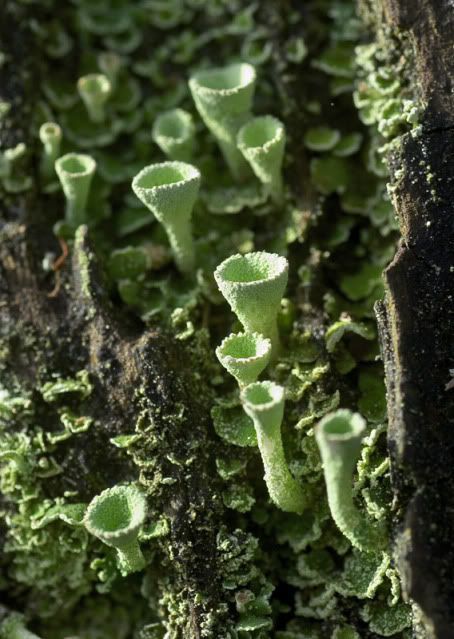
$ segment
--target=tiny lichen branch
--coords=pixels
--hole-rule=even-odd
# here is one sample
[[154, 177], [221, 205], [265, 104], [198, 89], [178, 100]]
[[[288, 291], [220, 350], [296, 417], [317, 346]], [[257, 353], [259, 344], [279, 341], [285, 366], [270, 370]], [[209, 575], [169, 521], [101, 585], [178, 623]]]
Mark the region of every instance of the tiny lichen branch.
[[105, 104], [112, 92], [112, 86], [108, 77], [103, 74], [90, 74], [79, 78], [77, 84], [78, 92], [84, 103], [91, 121], [95, 123], [102, 123], [105, 119]]
[[55, 163], [55, 169], [63, 189], [66, 199], [66, 220], [72, 227], [76, 228], [81, 224], [86, 223], [86, 206], [92, 179], [96, 169], [96, 162], [91, 156], [82, 154], [70, 153], [59, 158]]
[[256, 381], [259, 376], [269, 363], [271, 355], [271, 341], [257, 333], [238, 333], [227, 336], [216, 350], [216, 354], [220, 362], [224, 367], [237, 381], [241, 388]]
[[360, 454], [362, 439], [366, 429], [365, 420], [358, 414], [345, 409], [341, 409], [326, 416], [318, 425], [315, 430], [315, 434], [322, 458], [329, 505], [332, 516], [337, 526], [352, 544], [360, 550], [373, 552], [385, 549], [389, 541], [384, 521], [374, 522], [356, 507], [353, 500], [353, 473]]
[[199, 191], [201, 176], [197, 168], [189, 164], [181, 162], [164, 162], [146, 167], [135, 176], [132, 183], [132, 188], [137, 197], [153, 212], [156, 218], [165, 227], [177, 266], [182, 273], [189, 274], [193, 272], [195, 263], [194, 247], [191, 223], [191, 215]]
[[284, 410], [284, 388], [270, 381], [254, 383], [244, 388], [241, 394], [241, 398], [245, 412], [253, 421], [265, 472], [265, 479], [271, 499], [278, 507], [287, 512], [302, 513], [306, 505], [306, 499], [301, 487], [289, 472], [282, 443], [281, 426]]
[[57, 123], [51, 122], [46, 122], [39, 128], [39, 138], [43, 145], [43, 150], [40, 167], [41, 174], [44, 179], [49, 179], [55, 175], [55, 162], [60, 154], [62, 135], [61, 127]]
[[28, 630], [25, 625], [23, 615], [17, 613], [13, 613], [8, 615], [4, 621], [0, 623], [0, 639], [40, 639], [37, 635]]
[[238, 254], [232, 256], [223, 261], [217, 268], [214, 274], [218, 287], [247, 332], [256, 332], [271, 340], [272, 347], [272, 356], [276, 356], [280, 346], [277, 322], [277, 317], [281, 302], [288, 280], [288, 261], [282, 256], [266, 252], [253, 252], [244, 255]]
[[161, 113], [155, 120], [152, 131], [152, 137], [154, 141], [171, 160], [190, 161], [193, 154], [195, 127], [190, 113], [178, 108]]
[[120, 570], [123, 575], [142, 570], [146, 564], [138, 542], [138, 536], [140, 529], [144, 522], [147, 511], [146, 499], [143, 493], [133, 485], [119, 485], [105, 490], [91, 501], [84, 516], [84, 524], [87, 530], [107, 545], [116, 548]]
[[247, 173], [247, 165], [237, 146], [236, 137], [239, 129], [250, 117], [256, 82], [256, 72], [252, 65], [245, 63], [238, 63], [222, 68], [216, 68], [197, 72], [189, 79], [189, 87], [197, 109], [206, 126], [212, 133], [216, 139], [232, 174], [236, 179], [241, 180]]
[[275, 204], [282, 205], [284, 193], [282, 175], [282, 166], [285, 148], [285, 129], [283, 123], [271, 116], [254, 117], [240, 129], [237, 138], [238, 147], [250, 165], [256, 176], [266, 187]]

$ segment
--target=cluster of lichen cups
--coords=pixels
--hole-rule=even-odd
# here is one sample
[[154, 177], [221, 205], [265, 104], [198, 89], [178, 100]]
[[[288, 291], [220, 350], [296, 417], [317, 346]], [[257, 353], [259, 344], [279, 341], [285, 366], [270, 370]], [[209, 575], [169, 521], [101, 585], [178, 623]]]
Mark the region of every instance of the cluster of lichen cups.
[[119, 569], [123, 575], [142, 570], [146, 564], [138, 542], [138, 534], [144, 522], [147, 512], [146, 498], [140, 489], [133, 485], [117, 485], [104, 491], [93, 499], [88, 506], [84, 518], [84, 525], [89, 532], [108, 546], [115, 548], [117, 555]]

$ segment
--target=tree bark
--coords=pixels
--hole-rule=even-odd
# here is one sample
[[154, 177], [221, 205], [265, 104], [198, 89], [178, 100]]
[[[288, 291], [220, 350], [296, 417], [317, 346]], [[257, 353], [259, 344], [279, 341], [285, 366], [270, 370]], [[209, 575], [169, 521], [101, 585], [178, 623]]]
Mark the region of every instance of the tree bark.
[[420, 130], [404, 135], [398, 148], [389, 155], [394, 206], [400, 223], [402, 238], [394, 259], [385, 272], [386, 298], [377, 308], [388, 394], [389, 438], [393, 484], [397, 503], [395, 549], [406, 592], [422, 609], [429, 636], [445, 639], [454, 636], [454, 453], [452, 431], [454, 424], [454, 390], [450, 373], [453, 368], [454, 305], [453, 296], [454, 234], [452, 211], [454, 192], [453, 172], [454, 164], [454, 59], [452, 52], [454, 37], [454, 9], [451, 0], [427, 0], [418, 4], [408, 0], [382, 0], [378, 15], [379, 29], [388, 28], [392, 36], [408, 43], [401, 53], [413, 57], [412, 82], [416, 96], [424, 103]]

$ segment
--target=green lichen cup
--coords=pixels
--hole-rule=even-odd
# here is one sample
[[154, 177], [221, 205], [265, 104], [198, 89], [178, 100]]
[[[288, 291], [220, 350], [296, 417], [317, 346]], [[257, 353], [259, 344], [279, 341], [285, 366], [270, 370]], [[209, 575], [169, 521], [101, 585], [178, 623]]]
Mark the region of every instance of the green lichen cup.
[[80, 225], [86, 222], [86, 206], [89, 194], [91, 183], [96, 170], [96, 162], [91, 156], [83, 154], [69, 153], [57, 159], [55, 163], [55, 170], [60, 181], [66, 200], [66, 220], [71, 227], [76, 228]]
[[152, 137], [154, 141], [171, 160], [184, 161], [189, 161], [192, 157], [193, 153], [195, 129], [192, 117], [190, 113], [178, 108], [161, 113], [155, 120], [152, 131]]
[[254, 67], [247, 63], [238, 63], [221, 68], [214, 68], [197, 72], [189, 79], [189, 87], [196, 107], [207, 128], [211, 131], [218, 143], [231, 172], [235, 179], [240, 180], [247, 176], [247, 164], [236, 146], [236, 138], [239, 128], [248, 120], [250, 116], [256, 81], [256, 73]]
[[43, 150], [40, 167], [41, 174], [45, 179], [49, 179], [55, 175], [55, 162], [60, 154], [60, 150], [62, 137], [62, 131], [60, 126], [54, 122], [44, 122], [39, 129], [39, 138], [43, 145]]
[[214, 274], [218, 287], [247, 332], [260, 334], [271, 341], [272, 347], [272, 357], [276, 356], [280, 345], [277, 323], [277, 316], [288, 279], [288, 261], [282, 256], [262, 251], [249, 253], [244, 255], [238, 254], [229, 257], [218, 266]]
[[88, 74], [78, 79], [77, 88], [80, 96], [86, 107], [90, 120], [95, 123], [102, 123], [105, 119], [105, 105], [112, 92], [112, 86], [110, 81], [106, 75], [102, 74]]
[[132, 188], [137, 197], [152, 211], [156, 218], [165, 228], [177, 266], [182, 273], [189, 274], [193, 272], [195, 263], [194, 245], [191, 224], [192, 211], [199, 192], [201, 177], [199, 170], [195, 166], [182, 162], [171, 161], [147, 166], [133, 178]]
[[225, 338], [216, 351], [217, 358], [224, 367], [237, 381], [241, 388], [251, 383], [256, 381], [259, 376], [269, 363], [272, 349], [270, 340], [257, 333], [239, 333], [237, 334], [232, 334]]
[[268, 116], [254, 117], [240, 129], [237, 138], [238, 147], [259, 180], [263, 183], [274, 202], [280, 206], [283, 201], [283, 191], [282, 168], [286, 139], [284, 125], [276, 117]]
[[138, 488], [132, 485], [119, 485], [105, 490], [91, 501], [84, 516], [84, 524], [87, 530], [94, 536], [100, 539], [103, 543], [116, 549], [120, 570], [124, 575], [141, 570], [145, 567], [145, 561], [138, 542], [138, 534], [144, 522], [147, 512], [146, 498]]
[[281, 509], [288, 512], [302, 513], [306, 505], [306, 499], [301, 487], [289, 472], [282, 443], [281, 427], [284, 411], [284, 388], [270, 381], [256, 382], [245, 387], [240, 394], [244, 410], [252, 420], [256, 431], [259, 448], [264, 466], [265, 478], [269, 494], [273, 502]]

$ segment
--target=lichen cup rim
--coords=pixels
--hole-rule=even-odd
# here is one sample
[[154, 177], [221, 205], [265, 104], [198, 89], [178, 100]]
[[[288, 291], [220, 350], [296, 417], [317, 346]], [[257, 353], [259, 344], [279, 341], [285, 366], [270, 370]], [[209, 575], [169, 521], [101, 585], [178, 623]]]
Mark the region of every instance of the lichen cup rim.
[[[157, 116], [153, 126], [152, 134], [155, 140], [157, 137], [178, 142], [183, 142], [189, 139], [194, 131], [194, 127], [191, 114], [182, 109], [176, 108], [161, 113]], [[167, 125], [166, 119], [170, 121], [171, 117], [175, 118], [179, 118], [178, 123], [181, 127], [178, 135], [173, 135], [167, 131], [163, 131], [162, 127]]]
[[326, 416], [320, 421], [317, 429], [328, 441], [335, 442], [347, 441], [360, 436], [365, 432], [366, 423], [362, 416], [358, 413], [354, 413], [346, 409], [341, 409], [333, 413]]
[[39, 132], [39, 136], [41, 140], [45, 139], [45, 136], [53, 132], [53, 135], [60, 137], [62, 136], [62, 129], [58, 123], [49, 121], [50, 122], [44, 122], [40, 127]]
[[91, 73], [80, 77], [77, 81], [77, 86], [79, 91], [88, 92], [91, 94], [96, 93], [107, 96], [111, 93], [112, 89], [111, 83], [108, 77], [102, 73]]
[[[145, 495], [137, 488], [133, 486], [118, 485], [107, 489], [98, 495], [94, 497], [88, 506], [84, 516], [84, 525], [90, 533], [97, 537], [102, 537], [103, 540], [110, 542], [118, 541], [127, 536], [136, 532], [144, 522], [147, 513], [146, 500]], [[129, 517], [121, 527], [110, 530], [101, 527], [102, 522], [97, 523], [97, 517], [102, 516], [99, 510], [108, 507], [108, 501], [112, 502], [120, 499], [124, 500], [128, 509], [128, 513]]]
[[[65, 173], [69, 175], [80, 177], [90, 175], [96, 168], [96, 161], [90, 155], [71, 152], [64, 155], [57, 159], [55, 163], [55, 167], [57, 172]], [[78, 163], [80, 169], [76, 170], [67, 166], [68, 161]]]
[[[275, 406], [279, 403], [284, 400], [284, 388], [274, 382], [268, 381], [259, 381], [248, 385], [241, 391], [241, 398], [244, 404], [253, 409], [254, 412], [264, 412]], [[255, 394], [258, 392], [263, 393], [263, 401], [261, 400], [260, 395], [256, 398], [250, 394]]]
[[[266, 356], [272, 350], [271, 341], [260, 334], [255, 332], [253, 333], [244, 332], [228, 335], [221, 343], [216, 350], [226, 363], [232, 363], [237, 362], [241, 363], [252, 362], [259, 360]], [[249, 338], [253, 338], [258, 346], [253, 354], [245, 357], [239, 357], [225, 352], [225, 348], [230, 346], [234, 342], [245, 341]], [[248, 342], [251, 344], [252, 340]]]
[[[285, 128], [282, 122], [273, 116], [269, 115], [264, 115], [253, 118], [243, 125], [243, 126], [238, 133], [238, 145], [240, 149], [246, 149], [252, 151], [262, 149], [260, 150], [265, 150], [274, 144], [281, 141], [285, 135]], [[251, 133], [250, 129], [257, 127], [263, 126], [263, 123], [270, 124], [274, 127], [271, 135], [267, 135], [266, 138], [252, 144], [247, 138], [248, 134]]]
[[[225, 67], [218, 67], [200, 70], [194, 73], [189, 81], [191, 85], [199, 91], [209, 94], [233, 95], [239, 90], [247, 87], [254, 83], [256, 79], [256, 71], [252, 64], [245, 62], [240, 62], [231, 64]], [[221, 77], [225, 78], [228, 74], [239, 72], [236, 81], [225, 82], [225, 86], [216, 86], [216, 80]]]
[[[185, 162], [177, 161], [168, 161], [160, 163], [152, 164], [143, 168], [134, 178], [132, 182], [132, 187], [135, 192], [146, 191], [154, 189], [167, 189], [172, 188], [177, 184], [188, 183], [192, 181], [196, 181], [201, 179], [200, 171], [193, 165]], [[173, 175], [177, 177], [156, 183], [147, 184], [143, 185], [143, 180], [149, 179], [153, 175]]]
[[[260, 283], [269, 282], [279, 279], [288, 269], [288, 263], [286, 258], [275, 253], [269, 253], [265, 251], [256, 251], [244, 254], [236, 254], [231, 256], [219, 264], [215, 271], [214, 275], [217, 282], [221, 281], [231, 284], [235, 284], [243, 286], [253, 286]], [[240, 264], [249, 270], [250, 275], [248, 279], [233, 277], [232, 270]], [[254, 275], [254, 267], [259, 267], [261, 262], [267, 268], [267, 272], [262, 275]]]

